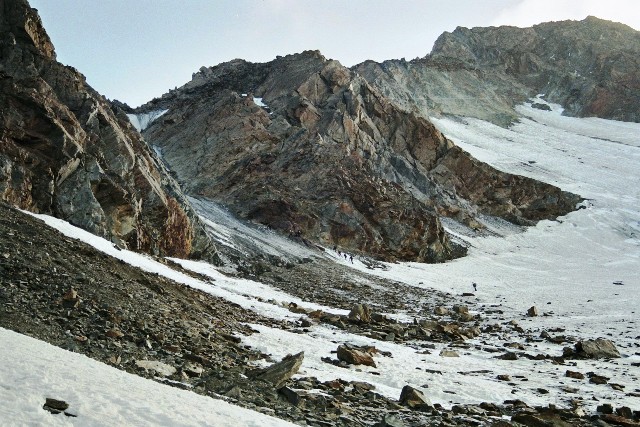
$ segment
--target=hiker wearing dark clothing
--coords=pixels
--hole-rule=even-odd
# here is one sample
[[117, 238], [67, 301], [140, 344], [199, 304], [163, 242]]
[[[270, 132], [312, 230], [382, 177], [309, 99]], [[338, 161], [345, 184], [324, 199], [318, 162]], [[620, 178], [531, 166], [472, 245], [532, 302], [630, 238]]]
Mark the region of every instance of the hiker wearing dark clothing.
[[474, 283], [472, 283], [472, 285], [474, 289], [474, 291], [477, 291], [477, 285], [474, 281]]

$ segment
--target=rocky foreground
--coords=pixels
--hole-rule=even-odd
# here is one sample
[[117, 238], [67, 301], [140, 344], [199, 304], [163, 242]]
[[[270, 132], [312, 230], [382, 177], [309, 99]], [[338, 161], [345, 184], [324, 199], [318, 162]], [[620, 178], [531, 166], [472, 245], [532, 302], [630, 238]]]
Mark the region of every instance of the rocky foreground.
[[[64, 236], [30, 216], [3, 205], [0, 210], [0, 326], [23, 333], [136, 374], [221, 399], [304, 425], [326, 426], [352, 425], [407, 426], [430, 425], [559, 425], [640, 425], [638, 408], [614, 407], [603, 401], [597, 413], [585, 413], [580, 396], [573, 394], [568, 383], [566, 405], [533, 407], [517, 398], [498, 404], [483, 402], [446, 408], [432, 402], [419, 390], [407, 386], [395, 400], [380, 395], [372, 384], [342, 380], [324, 381], [295, 375], [305, 357], [319, 357], [311, 354], [295, 354], [281, 361], [242, 345], [241, 336], [255, 333], [247, 322], [302, 333], [323, 324], [355, 334], [415, 346], [429, 352], [440, 342], [449, 344], [439, 355], [456, 358], [458, 352], [476, 350], [492, 352], [502, 360], [529, 359], [557, 365], [568, 381], [586, 381], [639, 398], [640, 389], [630, 390], [601, 374], [576, 371], [571, 360], [578, 358], [617, 358], [620, 354], [612, 342], [562, 336], [561, 329], [535, 334], [522, 328], [514, 319], [495, 322], [496, 313], [472, 313], [464, 302], [473, 296], [456, 296], [411, 288], [373, 278], [390, 291], [378, 293], [337, 265], [333, 266], [334, 275], [318, 276], [317, 271], [328, 267], [322, 259], [292, 263], [263, 263], [261, 267], [244, 270], [241, 274], [257, 278], [307, 300], [332, 306], [353, 308], [347, 316], [303, 308], [299, 304], [279, 302], [301, 316], [297, 322], [271, 320], [223, 300], [155, 275], [148, 274], [97, 251], [87, 245]], [[335, 355], [322, 360], [349, 370], [354, 365], [376, 366], [376, 359], [394, 356], [375, 348], [344, 344], [336, 345]], [[557, 343], [558, 352], [551, 354], [535, 353], [516, 341], [516, 336], [531, 341]], [[412, 314], [414, 321], [400, 322], [384, 314], [399, 311]], [[524, 379], [500, 375], [495, 380], [510, 382], [516, 390]], [[428, 300], [428, 304], [412, 308], [412, 299]], [[286, 269], [288, 281], [277, 280]], [[530, 309], [529, 316], [537, 315], [537, 308]], [[340, 292], [327, 287], [331, 282]], [[356, 304], [366, 299], [370, 304]]]

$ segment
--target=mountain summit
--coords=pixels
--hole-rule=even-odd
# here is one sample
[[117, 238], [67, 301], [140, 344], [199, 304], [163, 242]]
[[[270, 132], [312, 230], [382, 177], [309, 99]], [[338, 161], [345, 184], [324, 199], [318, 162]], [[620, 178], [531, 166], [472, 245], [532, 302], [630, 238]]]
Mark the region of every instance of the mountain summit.
[[353, 68], [390, 99], [406, 109], [425, 115], [448, 114], [480, 118], [502, 125], [508, 125], [518, 118], [513, 107], [538, 94], [545, 94], [547, 101], [563, 105], [566, 114], [579, 117], [597, 117], [634, 122], [640, 121], [640, 32], [625, 25], [591, 17], [579, 21], [565, 21], [544, 23], [528, 28], [520, 28], [507, 26], [469, 29], [460, 26], [453, 32], [445, 32], [437, 40], [431, 53], [425, 57], [411, 61], [391, 60], [380, 63], [368, 61]]

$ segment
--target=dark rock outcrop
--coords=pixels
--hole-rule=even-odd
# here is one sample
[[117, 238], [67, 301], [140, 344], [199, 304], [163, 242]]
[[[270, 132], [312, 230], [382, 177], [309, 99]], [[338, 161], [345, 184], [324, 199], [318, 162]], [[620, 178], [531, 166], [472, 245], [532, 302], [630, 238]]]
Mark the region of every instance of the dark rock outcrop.
[[458, 27], [455, 31], [443, 33], [436, 42], [430, 55], [413, 61], [391, 60], [380, 64], [368, 61], [354, 68], [389, 99], [406, 109], [424, 115], [450, 114], [480, 118], [505, 126], [518, 119], [513, 107], [538, 94], [545, 94], [548, 101], [561, 104], [565, 109], [565, 114], [581, 117], [595, 116], [610, 119], [640, 122], [640, 55], [640, 33], [628, 26], [591, 17], [579, 21], [567, 21], [544, 23], [528, 28], [507, 27], [469, 28]]
[[208, 254], [214, 259], [212, 245], [188, 206], [182, 193], [141, 137], [130, 125], [125, 115], [92, 89], [78, 71], [57, 62], [54, 48], [42, 25], [35, 9], [30, 8], [26, 0], [1, 0], [0, 5], [0, 199], [22, 209], [54, 215], [125, 247], [152, 253], [183, 257]]
[[[468, 226], [483, 228], [476, 219], [481, 214], [501, 217], [518, 224], [531, 224], [543, 218], [553, 218], [573, 210], [579, 198], [555, 187], [522, 177], [500, 172], [474, 159], [447, 139], [425, 118], [401, 109], [356, 73], [314, 51], [286, 56], [264, 64], [254, 64], [239, 60], [200, 70], [190, 82], [141, 107], [138, 114], [169, 109], [143, 132], [148, 141], [161, 149], [163, 158], [175, 173], [189, 194], [211, 198], [228, 206], [239, 215], [292, 235], [353, 251], [364, 252], [386, 260], [444, 261], [464, 254], [464, 249], [451, 241], [439, 218], [449, 217]], [[254, 102], [253, 96], [261, 98], [266, 107]]]

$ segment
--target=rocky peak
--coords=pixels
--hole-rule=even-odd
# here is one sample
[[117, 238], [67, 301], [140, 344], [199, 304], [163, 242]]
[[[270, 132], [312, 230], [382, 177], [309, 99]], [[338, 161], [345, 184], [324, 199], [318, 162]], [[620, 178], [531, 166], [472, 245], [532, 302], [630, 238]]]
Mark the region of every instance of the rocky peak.
[[196, 254], [213, 254], [213, 248], [180, 190], [141, 137], [132, 127], [124, 114], [86, 84], [85, 78], [72, 67], [66, 67], [55, 61], [55, 52], [35, 10], [22, 0], [1, 0], [0, 5], [0, 48], [2, 53], [0, 66], [0, 199], [20, 208], [54, 215], [125, 247], [154, 253], [185, 257]]
[[[385, 258], [436, 262], [459, 256], [464, 250], [451, 242], [440, 221], [439, 216], [447, 216], [470, 225], [479, 213], [499, 216], [523, 224], [571, 211], [579, 198], [561, 192], [554, 187], [499, 172], [472, 159], [448, 140], [426, 119], [400, 108], [366, 80], [351, 70], [313, 51], [279, 58], [264, 64], [236, 62], [213, 68], [196, 88], [186, 85], [171, 94], [163, 105], [170, 110], [145, 131], [145, 138], [162, 148], [163, 158], [176, 173], [188, 194], [216, 199], [240, 215], [297, 237]], [[491, 193], [500, 185], [501, 197], [498, 201]], [[260, 106], [253, 97], [262, 98]]]

